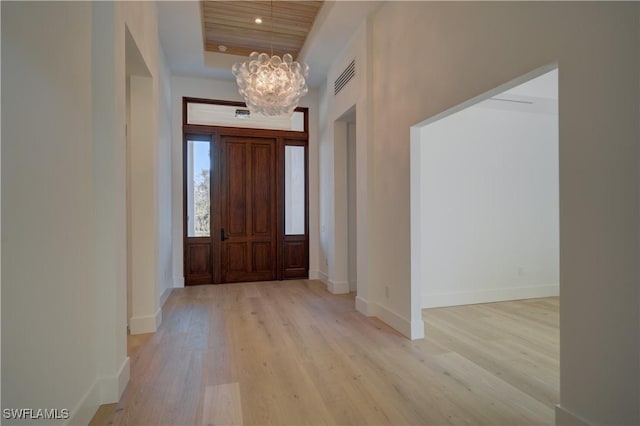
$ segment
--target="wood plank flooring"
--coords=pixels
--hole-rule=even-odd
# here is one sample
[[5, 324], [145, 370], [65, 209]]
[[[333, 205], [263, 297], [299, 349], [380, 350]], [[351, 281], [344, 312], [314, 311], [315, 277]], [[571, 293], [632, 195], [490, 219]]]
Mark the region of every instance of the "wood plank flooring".
[[427, 338], [412, 342], [374, 318], [366, 318], [354, 310], [354, 295], [330, 295], [321, 282], [307, 280], [192, 287], [174, 290], [164, 306], [162, 327], [131, 355], [131, 380], [117, 406], [103, 406], [91, 424], [136, 425], [202, 425], [233, 424], [256, 425], [417, 425], [478, 424], [492, 425], [553, 424], [559, 385], [558, 348], [558, 298], [423, 310]]

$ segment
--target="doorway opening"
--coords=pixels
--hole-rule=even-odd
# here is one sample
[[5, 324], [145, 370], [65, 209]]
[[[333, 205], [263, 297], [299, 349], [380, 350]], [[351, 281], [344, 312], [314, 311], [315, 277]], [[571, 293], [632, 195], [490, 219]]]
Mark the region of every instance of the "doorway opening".
[[252, 116], [243, 103], [190, 98], [183, 98], [183, 123], [184, 145], [183, 149], [184, 233], [184, 267], [185, 285], [264, 281], [307, 278], [309, 265], [308, 182], [308, 108], [298, 108], [291, 116], [271, 118]]
[[[536, 70], [413, 127], [411, 131], [411, 210], [412, 316], [424, 320], [426, 337], [451, 344], [456, 352], [490, 371], [500, 368], [501, 378], [520, 390], [536, 404], [541, 402], [552, 419], [555, 404], [559, 402], [559, 190], [558, 67], [554, 64]], [[495, 356], [485, 357], [492, 350]]]
[[328, 267], [326, 284], [329, 291], [334, 294], [357, 293], [357, 270], [358, 262], [357, 239], [357, 189], [356, 146], [357, 133], [356, 128], [356, 109], [355, 104], [333, 122], [333, 150], [332, 154], [333, 180], [331, 185], [333, 206], [333, 231], [331, 235], [333, 244], [332, 251], [329, 256], [331, 260], [326, 266]]
[[158, 321], [151, 306], [155, 298], [155, 281], [153, 276], [155, 269], [154, 251], [150, 248], [155, 240], [154, 218], [155, 216], [153, 194], [148, 188], [153, 188], [153, 174], [147, 171], [150, 160], [149, 154], [153, 149], [153, 119], [151, 106], [153, 102], [153, 82], [151, 74], [128, 28], [125, 31], [126, 108], [126, 127], [125, 131], [126, 157], [126, 189], [127, 311], [127, 323], [131, 335], [155, 331]]

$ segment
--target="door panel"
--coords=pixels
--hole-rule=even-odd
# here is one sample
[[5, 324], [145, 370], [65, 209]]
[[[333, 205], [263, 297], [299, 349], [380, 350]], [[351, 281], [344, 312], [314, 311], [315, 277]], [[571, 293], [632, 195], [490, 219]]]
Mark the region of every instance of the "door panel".
[[271, 270], [274, 259], [272, 257], [272, 243], [257, 242], [259, 243], [252, 243], [252, 254], [253, 270], [259, 272], [266, 272]]
[[228, 257], [227, 268], [227, 273], [241, 273], [244, 271], [246, 263], [246, 243], [232, 243], [228, 242], [224, 244]]
[[275, 186], [275, 167], [271, 167], [273, 162], [275, 165], [275, 141], [269, 145], [252, 145], [252, 190], [250, 200], [252, 207], [252, 228], [254, 236], [261, 236], [268, 237], [274, 232], [275, 221], [272, 220], [272, 206], [275, 202]]
[[187, 244], [186, 249], [185, 275], [189, 278], [189, 283], [207, 283], [211, 282], [211, 272], [212, 268], [211, 261], [211, 245], [208, 241], [202, 244], [194, 243]]
[[304, 236], [286, 236], [284, 243], [283, 276], [283, 278], [295, 278], [306, 277], [308, 273], [307, 260], [308, 258], [306, 241]]
[[249, 137], [221, 136], [222, 164], [220, 181], [221, 189], [220, 209], [221, 213], [221, 227], [224, 231], [225, 240], [221, 242], [221, 272], [222, 282], [234, 282], [272, 280], [276, 279], [277, 263], [277, 222], [276, 139]]
[[223, 213], [227, 213], [226, 217], [228, 221], [222, 225], [229, 237], [241, 237], [246, 236], [246, 213], [247, 209], [246, 196], [246, 167], [247, 161], [246, 148], [246, 144], [242, 143], [228, 143], [224, 146], [226, 162], [225, 168], [228, 172], [223, 181], [223, 192], [228, 197], [223, 197], [222, 203]]

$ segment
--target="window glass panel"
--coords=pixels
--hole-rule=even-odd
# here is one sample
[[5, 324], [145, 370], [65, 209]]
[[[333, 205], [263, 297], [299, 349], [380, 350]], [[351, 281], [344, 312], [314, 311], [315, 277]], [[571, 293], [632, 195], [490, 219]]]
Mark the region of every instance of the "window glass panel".
[[244, 107], [189, 102], [187, 105], [187, 124], [250, 128], [280, 130], [287, 130], [304, 132], [304, 113], [300, 111], [296, 111], [290, 116], [278, 116], [268, 117], [261, 114], [248, 114], [248, 110]]
[[187, 140], [187, 237], [210, 237], [210, 141], [203, 141]]
[[305, 147], [301, 146], [285, 146], [285, 235], [301, 235], [305, 234]]

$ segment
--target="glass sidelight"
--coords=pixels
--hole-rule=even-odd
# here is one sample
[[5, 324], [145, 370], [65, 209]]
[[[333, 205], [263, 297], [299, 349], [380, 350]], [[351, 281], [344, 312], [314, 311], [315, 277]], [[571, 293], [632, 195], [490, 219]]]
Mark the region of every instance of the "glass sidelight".
[[308, 276], [308, 193], [307, 170], [307, 142], [285, 138], [284, 143], [284, 210], [284, 234], [282, 238], [282, 275], [283, 279], [294, 278], [303, 278]]
[[187, 237], [209, 237], [211, 232], [210, 202], [211, 198], [211, 142], [207, 140], [188, 140], [186, 150], [186, 191], [187, 195], [186, 200], [187, 206]]
[[285, 235], [305, 235], [305, 207], [306, 201], [305, 187], [306, 182], [305, 159], [305, 146], [286, 145], [285, 148]]

